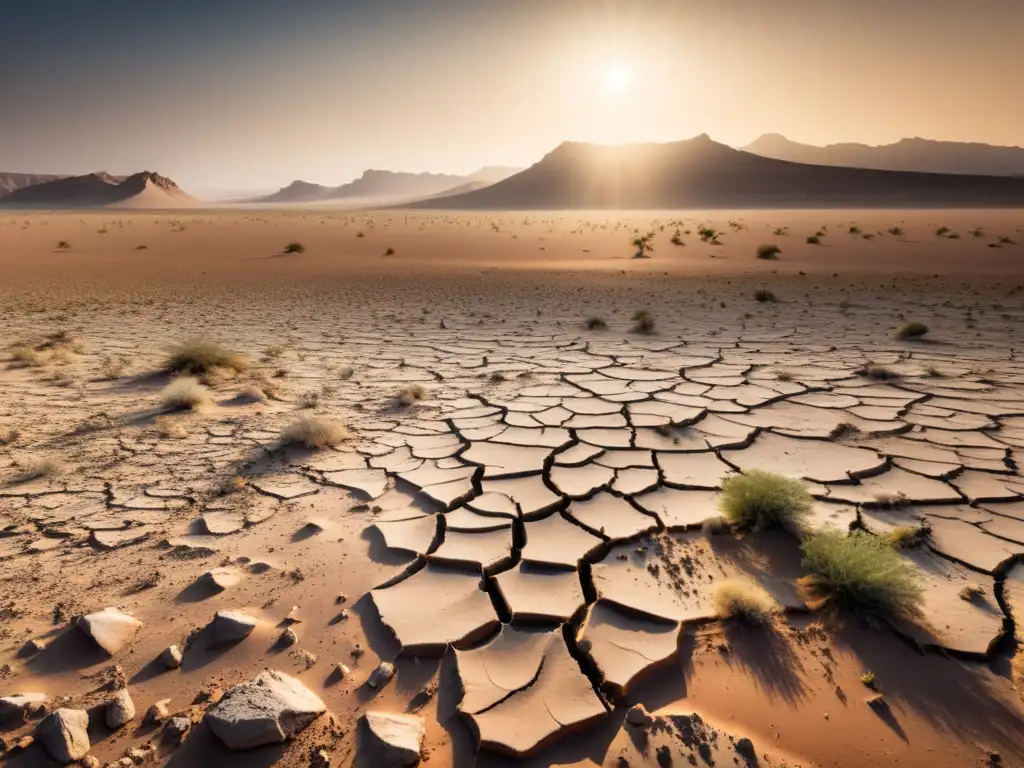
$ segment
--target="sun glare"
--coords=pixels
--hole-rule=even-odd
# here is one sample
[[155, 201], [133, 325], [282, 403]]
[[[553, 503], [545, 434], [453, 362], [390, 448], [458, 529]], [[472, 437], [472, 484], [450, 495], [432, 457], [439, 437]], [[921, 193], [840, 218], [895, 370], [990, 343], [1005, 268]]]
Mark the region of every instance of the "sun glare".
[[622, 92], [629, 86], [630, 80], [629, 74], [627, 70], [620, 66], [612, 66], [607, 71], [605, 77], [605, 85], [611, 91]]

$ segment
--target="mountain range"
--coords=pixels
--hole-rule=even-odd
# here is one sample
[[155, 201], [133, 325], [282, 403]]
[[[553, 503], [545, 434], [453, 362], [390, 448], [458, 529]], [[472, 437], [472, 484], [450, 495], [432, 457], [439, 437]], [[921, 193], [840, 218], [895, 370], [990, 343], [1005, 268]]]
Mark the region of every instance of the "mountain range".
[[855, 143], [843, 143], [819, 146], [796, 143], [779, 134], [765, 134], [743, 148], [747, 152], [771, 158], [809, 164], [889, 170], [976, 175], [1011, 176], [1024, 175], [1024, 148], [972, 143], [937, 141], [920, 138], [907, 138], [891, 144], [875, 146]]
[[61, 175], [14, 173], [0, 172], [0, 199], [5, 195], [25, 187], [36, 185], [65, 178]]
[[705, 134], [685, 141], [610, 146], [565, 142], [527, 170], [485, 188], [409, 205], [418, 208], [471, 209], [634, 209], [900, 207], [1011, 207], [1024, 205], [1024, 179], [988, 176], [922, 173], [802, 164], [760, 156], [715, 142]]
[[392, 200], [410, 200], [438, 196], [450, 190], [464, 191], [470, 186], [487, 186], [517, 173], [520, 169], [497, 166], [488, 166], [468, 175], [396, 172], [380, 170], [366, 170], [358, 179], [337, 187], [330, 187], [298, 180], [272, 194], [245, 201], [252, 203], [302, 203], [349, 199]]
[[180, 189], [174, 181], [149, 171], [145, 171], [126, 177], [115, 176], [102, 172], [78, 176], [59, 177], [51, 180], [17, 189], [0, 199], [0, 204], [10, 207], [37, 208], [92, 208], [103, 207], [156, 209], [197, 206], [202, 204]]

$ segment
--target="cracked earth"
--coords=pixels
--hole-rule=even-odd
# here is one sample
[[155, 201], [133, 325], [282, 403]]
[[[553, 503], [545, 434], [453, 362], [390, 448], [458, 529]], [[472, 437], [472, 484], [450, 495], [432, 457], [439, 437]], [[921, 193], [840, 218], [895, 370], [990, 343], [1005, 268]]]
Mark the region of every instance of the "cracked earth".
[[[188, 262], [107, 278], [98, 256], [85, 256], [63, 276], [26, 268], [0, 290], [3, 348], [28, 343], [46, 358], [26, 367], [9, 355], [0, 378], [0, 696], [40, 691], [47, 704], [89, 711], [91, 752], [99, 761], [179, 765], [385, 765], [361, 716], [368, 711], [411, 714], [422, 730], [421, 758], [432, 765], [953, 765], [1024, 765], [1015, 613], [1024, 610], [1024, 479], [1017, 464], [1024, 444], [1024, 300], [1014, 277], [978, 279], [956, 274], [862, 275], [834, 260], [817, 274], [782, 265], [715, 275], [666, 275], [628, 263], [605, 272], [433, 269], [423, 262], [302, 270], [302, 262], [262, 265]], [[919, 573], [926, 599], [922, 618], [875, 623], [821, 609], [801, 586], [800, 537], [827, 527], [881, 534], [923, 524], [928, 537], [902, 552]], [[207, 714], [223, 694], [268, 667], [300, 679], [328, 712], [283, 744], [235, 754], [210, 732]], [[807, 531], [722, 532], [710, 525], [724, 478], [756, 468], [803, 480], [815, 501]], [[192, 337], [210, 338], [253, 359], [252, 369], [210, 378], [214, 402], [191, 412], [167, 412], [159, 403], [167, 348]], [[717, 620], [715, 585], [732, 577], [757, 582], [784, 608], [768, 629]], [[281, 444], [281, 431], [310, 414], [336, 419], [350, 431], [347, 440], [322, 451]], [[109, 652], [75, 620], [110, 607], [142, 622]], [[10, 765], [47, 764], [30, 721], [0, 731]], [[195, 727], [173, 744], [141, 712], [165, 700]], [[208, 640], [217, 611], [240, 611], [253, 625], [234, 646]], [[107, 728], [102, 707], [126, 684], [141, 716], [126, 728]], [[896, 341], [891, 330], [904, 319], [923, 320], [933, 329], [924, 341]], [[643, 307], [658, 321], [654, 334], [634, 333], [629, 315]], [[192, 222], [192, 230], [257, 226], [240, 219]], [[395, 664], [394, 681], [367, 684], [381, 661]], [[881, 708], [859, 678], [870, 671], [886, 695]], [[405, 406], [398, 394], [411, 384], [423, 387], [423, 400]], [[182, 652], [179, 668], [168, 669], [160, 655], [172, 644]], [[780, 301], [758, 304], [752, 291], [766, 285]], [[330, 225], [351, 232], [366, 221], [340, 217]], [[608, 330], [585, 330], [587, 316], [606, 318]], [[9, 221], [2, 237], [30, 248], [16, 231]]]

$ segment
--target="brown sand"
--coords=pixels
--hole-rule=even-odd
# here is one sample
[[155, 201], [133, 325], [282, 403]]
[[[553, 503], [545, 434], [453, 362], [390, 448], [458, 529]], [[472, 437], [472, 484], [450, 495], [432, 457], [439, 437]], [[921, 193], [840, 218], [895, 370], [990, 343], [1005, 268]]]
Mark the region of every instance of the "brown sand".
[[[85, 710], [109, 699], [112, 664], [119, 664], [139, 713], [136, 721], [112, 735], [93, 712], [92, 754], [106, 762], [160, 736], [141, 716], [158, 699], [199, 721], [207, 705], [196, 694], [231, 687], [267, 667], [293, 674], [323, 699], [330, 712], [288, 744], [233, 755], [199, 724], [180, 748], [160, 747], [167, 765], [310, 765], [311, 749], [324, 748], [336, 765], [371, 764], [357, 720], [366, 709], [404, 712], [433, 678], [441, 685], [422, 709], [430, 765], [612, 764], [625, 711], [635, 701], [657, 711], [694, 711], [778, 761], [826, 766], [984, 766], [991, 750], [1007, 765], [1024, 765], [1024, 711], [1013, 681], [1013, 629], [1001, 640], [1006, 570], [1024, 551], [1024, 486], [1012, 452], [1024, 447], [1022, 371], [1013, 349], [1024, 336], [1024, 245], [987, 246], [1001, 236], [1024, 243], [1020, 212], [749, 212], [700, 214], [207, 212], [105, 213], [5, 213], [0, 219], [0, 348], [33, 345], [41, 365], [0, 369], [0, 437], [19, 431], [0, 453], [0, 694], [38, 691]], [[429, 594], [439, 563], [407, 576], [415, 559], [447, 545], [463, 568], [518, 569], [519, 532], [566, 502], [610, 490], [636, 497], [650, 528], [691, 526], [683, 512], [718, 486], [715, 454], [739, 467], [755, 461], [807, 478], [828, 515], [881, 532], [903, 519], [930, 521], [938, 580], [928, 593], [929, 627], [871, 627], [851, 616], [789, 610], [772, 629], [748, 629], [707, 616], [708, 599], [678, 600], [671, 578], [673, 544], [661, 560], [629, 560], [650, 593], [608, 588], [629, 620], [681, 621], [677, 653], [615, 697], [602, 688], [608, 715], [558, 697], [559, 684], [517, 691], [486, 719], [488, 747], [477, 755], [472, 720], [460, 713], [456, 662], [446, 640], [466, 650], [489, 641], [503, 613], [446, 580], [437, 600], [372, 600], [369, 592], [391, 582], [408, 594]], [[158, 396], [168, 377], [156, 373], [170, 346], [194, 336], [212, 339], [254, 359], [252, 370], [210, 380], [215, 403], [192, 413], [164, 414]], [[779, 589], [792, 589], [801, 572], [797, 539], [781, 534], [770, 543], [744, 538], [697, 560], [695, 579], [739, 568]], [[165, 671], [155, 657], [223, 609], [244, 609], [260, 623], [238, 646], [210, 649], [195, 641], [178, 671]], [[516, 739], [540, 744], [523, 762], [497, 753], [493, 728], [539, 701], [582, 721], [547, 736], [542, 722]], [[139, 634], [111, 659], [69, 621], [113, 605], [144, 621]], [[311, 413], [343, 422], [352, 434], [337, 450], [276, 449], [282, 429]], [[661, 473], [697, 494], [687, 501], [648, 497], [650, 450], [623, 453], [631, 439], [667, 456], [697, 439], [701, 462], [665, 461]], [[557, 646], [557, 680], [595, 674], [583, 651]], [[560, 615], [573, 592], [560, 590], [528, 604], [516, 593], [516, 613]], [[397, 679], [377, 694], [362, 685], [378, 660], [397, 660]], [[853, 373], [868, 358], [902, 373], [895, 385], [877, 385]], [[240, 583], [216, 594], [196, 579], [220, 564], [234, 569]], [[892, 330], [906, 318], [929, 324], [929, 342], [896, 341]], [[583, 448], [556, 471], [537, 462], [565, 445], [561, 429]], [[873, 709], [859, 675], [873, 670], [890, 706]], [[277, 384], [276, 399], [256, 404], [234, 397], [259, 382]], [[297, 644], [284, 650], [276, 642], [291, 608], [298, 605]], [[651, 259], [632, 259], [634, 230], [656, 232]], [[655, 335], [630, 334], [631, 314], [642, 308], [656, 319]], [[424, 401], [404, 408], [392, 400], [410, 382], [424, 386]], [[701, 415], [671, 443], [655, 427], [683, 423], [685, 408]], [[37, 744], [9, 756], [10, 766], [46, 764]], [[43, 458], [64, 466], [62, 474], [19, 482]], [[969, 582], [981, 589], [981, 603], [965, 612], [955, 592]], [[622, 408], [649, 393], [672, 394], [664, 408]], [[898, 511], [871, 509], [879, 494], [907, 494]], [[704, 222], [722, 231], [720, 246], [701, 243], [695, 231]], [[757, 245], [774, 242], [783, 249], [777, 261], [755, 259]], [[654, 553], [667, 545], [649, 537], [697, 535], [637, 531]], [[33, 730], [31, 723], [0, 732], [7, 745]], [[590, 566], [580, 568], [585, 602], [593, 603]], [[520, 505], [503, 517], [498, 500], [508, 491]], [[583, 330], [588, 315], [606, 319], [608, 331]], [[771, 289], [778, 302], [755, 302], [757, 288]], [[331, 673], [339, 660], [353, 671], [344, 682]], [[440, 505], [457, 522], [430, 524]], [[303, 254], [281, 255], [292, 240], [306, 245]], [[669, 244], [680, 219], [685, 246]], [[461, 505], [477, 482], [487, 494]], [[854, 435], [834, 429], [843, 420], [859, 425]], [[827, 224], [821, 246], [804, 239]], [[938, 226], [949, 226], [960, 238], [936, 237]], [[600, 570], [601, 548], [584, 556]]]

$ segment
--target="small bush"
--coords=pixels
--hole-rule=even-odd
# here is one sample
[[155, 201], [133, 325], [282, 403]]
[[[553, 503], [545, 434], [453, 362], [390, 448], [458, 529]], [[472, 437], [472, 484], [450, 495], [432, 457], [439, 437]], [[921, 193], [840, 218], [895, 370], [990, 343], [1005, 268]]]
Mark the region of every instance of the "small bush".
[[216, 368], [224, 368], [239, 372], [247, 370], [250, 366], [250, 361], [245, 357], [231, 352], [216, 344], [198, 339], [183, 342], [173, 351], [165, 363], [165, 369], [171, 372], [190, 374], [205, 374]]
[[56, 248], [59, 250], [69, 250], [71, 246], [69, 242], [62, 240], [57, 243]]
[[728, 579], [718, 584], [715, 589], [713, 598], [716, 614], [721, 618], [739, 618], [755, 623], [768, 623], [773, 616], [781, 611], [781, 607], [771, 594], [755, 583], [737, 579]]
[[998, 238], [998, 243], [1004, 245], [1014, 245], [1017, 243], [1010, 237], [1006, 236], [1002, 236]]
[[775, 244], [763, 244], [757, 248], [757, 258], [760, 259], [773, 260], [778, 258], [778, 255], [782, 253], [781, 248]]
[[427, 395], [425, 388], [421, 385], [417, 384], [409, 384], [401, 389], [396, 398], [399, 403], [404, 406], [410, 406], [425, 399]]
[[30, 346], [24, 345], [20, 345], [10, 349], [11, 360], [13, 367], [41, 367], [46, 364], [48, 358], [46, 354]]
[[848, 233], [852, 235], [859, 235], [863, 233], [862, 229], [858, 226], [854, 225], [854, 226], [849, 227]]
[[395, 254], [395, 249], [391, 247], [388, 247], [385, 252], [383, 256], [391, 256]]
[[160, 395], [162, 405], [166, 408], [174, 410], [181, 410], [192, 409], [212, 402], [212, 393], [194, 377], [184, 376], [172, 380], [162, 391]]
[[135, 250], [140, 251], [149, 249], [148, 248], [148, 246], [144, 244], [141, 244], [137, 246], [136, 245]]
[[811, 235], [806, 238], [806, 243], [814, 245], [820, 245], [821, 241], [820, 236], [816, 235]]
[[895, 237], [903, 236], [904, 231], [900, 226], [895, 226], [888, 229], [889, 234]]
[[9, 445], [13, 444], [19, 440], [21, 436], [21, 432], [20, 429], [11, 427], [12, 428], [0, 428], [0, 445]]
[[339, 444], [347, 438], [349, 433], [346, 427], [339, 422], [321, 417], [304, 417], [286, 429], [282, 434], [281, 440], [283, 444], [300, 444], [311, 449], [319, 449]]
[[789, 236], [790, 232], [787, 226], [776, 228], [773, 232], [773, 236]]
[[885, 539], [894, 549], [905, 549], [914, 547], [924, 542], [930, 531], [928, 525], [910, 525], [897, 527], [886, 535]]
[[859, 531], [848, 534], [833, 530], [826, 530], [810, 536], [803, 543], [803, 566], [808, 572], [811, 585], [817, 592], [853, 609], [907, 616], [920, 615], [923, 593], [914, 566], [902, 556], [884, 539]]
[[595, 316], [585, 319], [585, 326], [587, 330], [606, 330], [608, 326], [605, 320], [600, 317]]
[[806, 516], [810, 513], [812, 501], [811, 497], [802, 483], [775, 473], [762, 470], [752, 470], [745, 473], [728, 477], [722, 484], [722, 491], [719, 497], [719, 508], [726, 519], [739, 527], [756, 530], [789, 524], [799, 527]]
[[947, 235], [951, 232], [950, 228], [945, 226], [941, 226], [935, 232], [936, 236], [942, 237]]
[[777, 299], [773, 292], [764, 288], [756, 290], [754, 294], [755, 299], [760, 303], [771, 302], [776, 302]]
[[973, 584], [964, 587], [958, 592], [960, 599], [961, 599], [967, 602], [974, 602], [981, 599], [984, 595], [984, 589], [980, 586]]
[[286, 245], [283, 250], [283, 253], [288, 254], [303, 254], [306, 250], [305, 246], [299, 242], [291, 242]]
[[17, 482], [26, 482], [41, 478], [55, 478], [67, 473], [67, 466], [58, 459], [51, 457], [39, 456], [20, 460], [16, 462], [19, 473], [17, 477]]
[[633, 314], [632, 319], [634, 323], [633, 332], [641, 334], [648, 335], [654, 332], [655, 322], [653, 317], [648, 310], [638, 310]]
[[855, 371], [856, 374], [869, 378], [882, 381], [896, 379], [900, 377], [899, 373], [883, 366], [869, 361]]
[[914, 339], [921, 338], [929, 332], [928, 326], [920, 322], [913, 321], [905, 323], [898, 328], [896, 332], [897, 338], [904, 339]]
[[104, 380], [115, 380], [120, 378], [124, 375], [127, 365], [126, 361], [122, 358], [107, 357], [103, 362], [101, 370], [101, 375]]
[[874, 689], [876, 685], [876, 676], [874, 672], [869, 671], [862, 675], [861, 674], [860, 680], [866, 687]]

